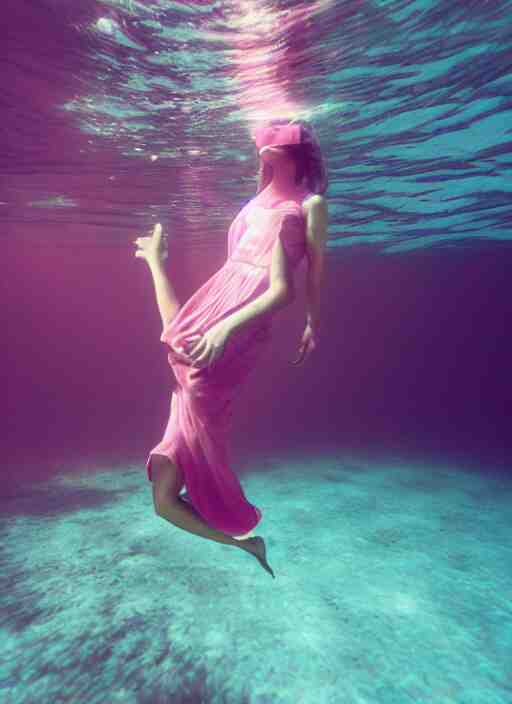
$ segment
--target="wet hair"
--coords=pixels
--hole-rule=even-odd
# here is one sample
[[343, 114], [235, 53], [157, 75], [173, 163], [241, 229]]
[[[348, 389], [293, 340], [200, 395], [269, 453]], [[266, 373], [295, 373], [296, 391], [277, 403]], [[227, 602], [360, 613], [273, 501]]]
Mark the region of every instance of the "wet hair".
[[[328, 187], [328, 179], [326, 162], [321, 150], [319, 141], [312, 125], [304, 120], [294, 118], [293, 123], [301, 126], [301, 144], [283, 145], [282, 147], [295, 162], [296, 168], [296, 184], [303, 182], [311, 192], [324, 195]], [[261, 191], [270, 183], [272, 176], [272, 166], [260, 158], [257, 151], [259, 162], [258, 185], [257, 194]], [[288, 117], [269, 120], [262, 125], [266, 127], [289, 124], [291, 121]]]

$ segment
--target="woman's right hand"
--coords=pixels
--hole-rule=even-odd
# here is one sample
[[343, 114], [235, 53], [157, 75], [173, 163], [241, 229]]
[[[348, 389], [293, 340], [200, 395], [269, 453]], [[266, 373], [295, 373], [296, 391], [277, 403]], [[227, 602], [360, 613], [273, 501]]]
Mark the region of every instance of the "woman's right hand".
[[167, 244], [167, 234], [162, 235], [162, 228], [160, 223], [157, 223], [154, 228], [152, 236], [137, 238], [134, 242], [138, 247], [135, 256], [146, 260], [149, 265], [156, 262], [163, 262], [168, 257]]

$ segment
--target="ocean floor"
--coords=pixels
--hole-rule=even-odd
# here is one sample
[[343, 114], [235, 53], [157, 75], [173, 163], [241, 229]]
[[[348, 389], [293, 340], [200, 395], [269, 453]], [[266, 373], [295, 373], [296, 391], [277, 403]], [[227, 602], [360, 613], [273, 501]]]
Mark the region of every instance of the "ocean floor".
[[255, 463], [241, 479], [247, 498], [262, 510], [264, 518], [254, 533], [266, 538], [268, 559], [277, 577], [273, 579], [249, 553], [183, 532], [155, 514], [144, 465], [119, 469], [93, 467], [79, 473], [64, 467], [54, 480], [19, 486], [1, 501], [1, 594], [0, 701], [4, 704], [113, 704], [118, 701], [128, 704], [510, 704], [512, 700], [512, 547], [511, 543], [512, 479], [453, 467], [346, 460], [332, 454], [295, 460], [271, 456], [263, 473]]

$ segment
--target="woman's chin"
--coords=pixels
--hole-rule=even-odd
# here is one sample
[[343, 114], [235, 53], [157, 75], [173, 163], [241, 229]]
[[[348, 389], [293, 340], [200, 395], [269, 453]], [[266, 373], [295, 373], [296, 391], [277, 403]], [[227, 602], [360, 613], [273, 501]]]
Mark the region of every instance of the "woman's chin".
[[264, 163], [271, 164], [277, 161], [281, 158], [281, 154], [277, 152], [273, 152], [267, 151], [260, 155], [260, 158]]

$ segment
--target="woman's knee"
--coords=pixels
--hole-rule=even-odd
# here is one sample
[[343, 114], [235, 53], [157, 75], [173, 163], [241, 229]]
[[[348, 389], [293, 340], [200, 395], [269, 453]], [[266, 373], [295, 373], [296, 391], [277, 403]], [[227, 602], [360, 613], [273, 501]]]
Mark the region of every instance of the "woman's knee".
[[164, 456], [160, 455], [151, 455], [152, 483], [153, 496], [155, 512], [159, 514], [161, 506], [168, 505], [169, 501], [176, 501], [183, 486], [184, 482], [183, 474], [177, 465]]

